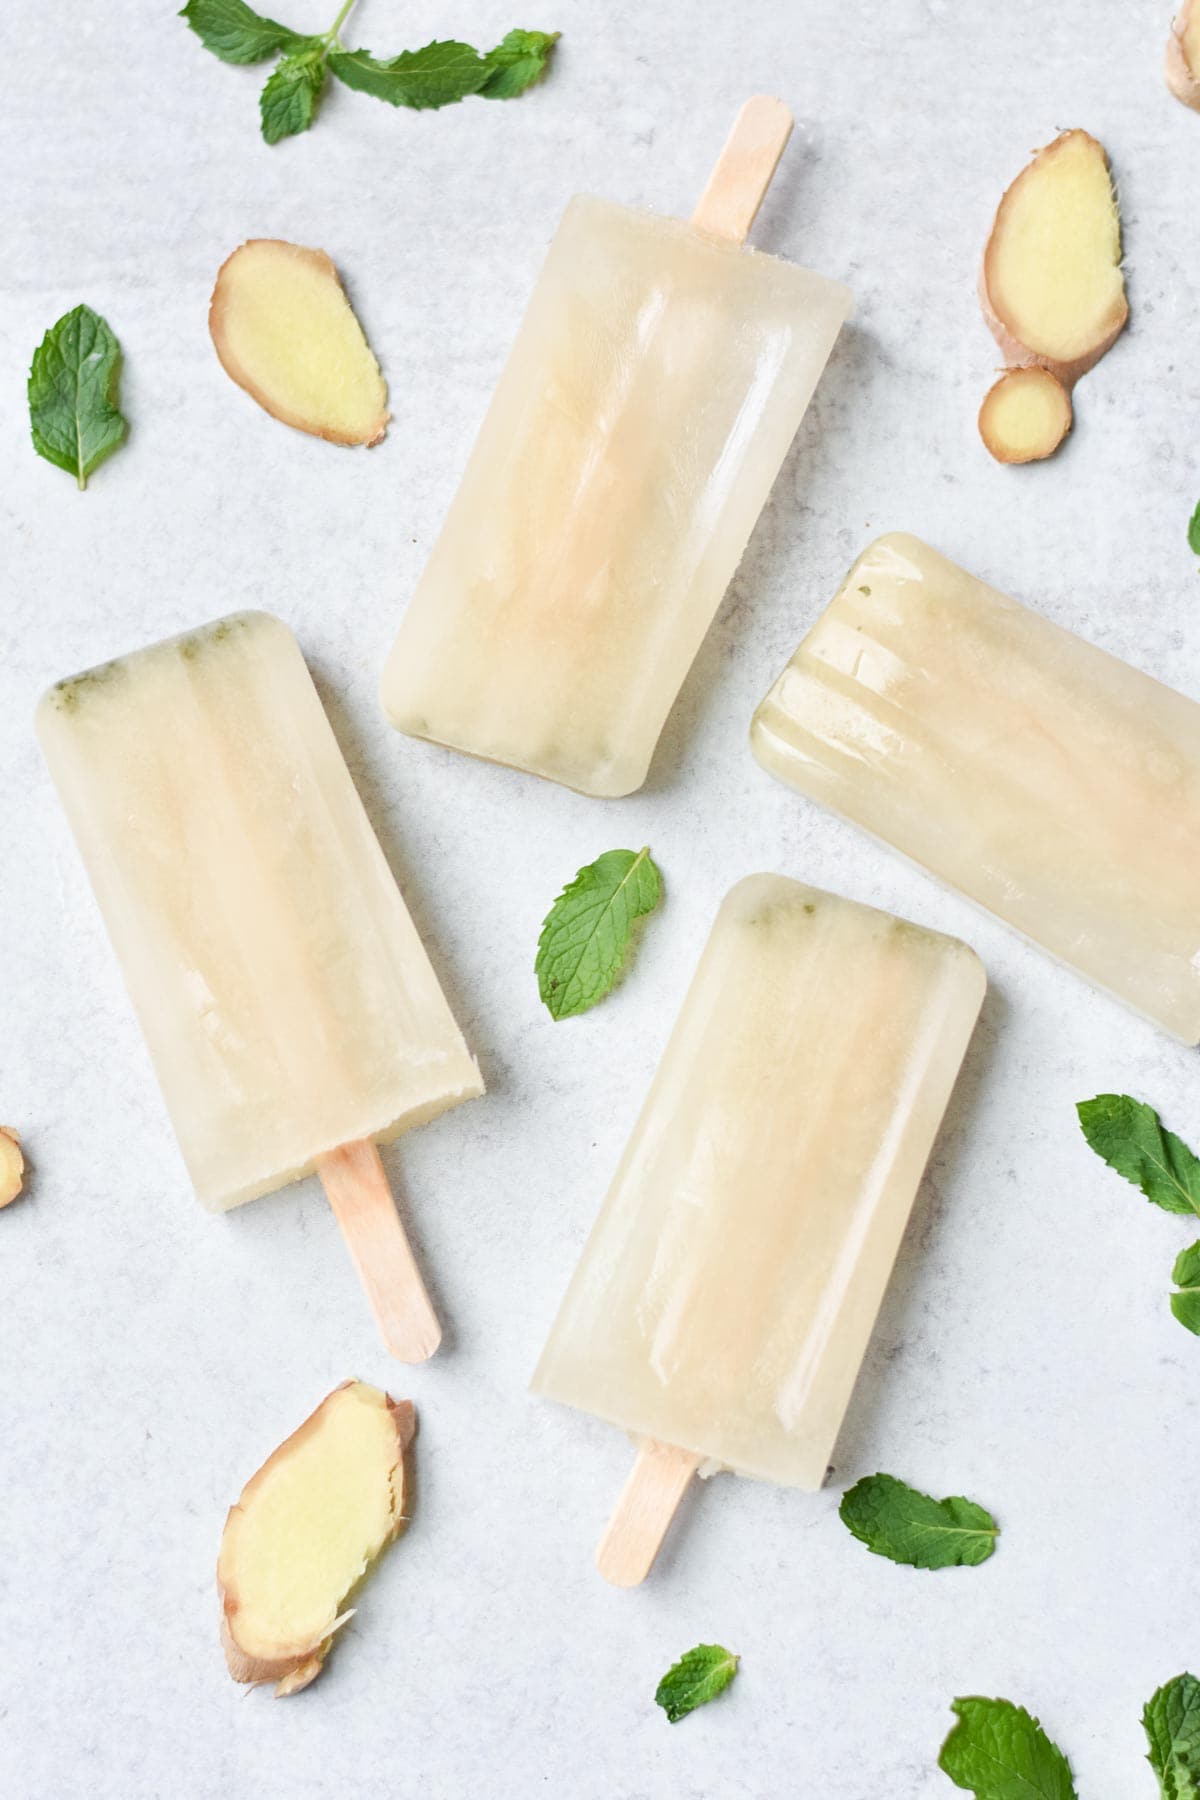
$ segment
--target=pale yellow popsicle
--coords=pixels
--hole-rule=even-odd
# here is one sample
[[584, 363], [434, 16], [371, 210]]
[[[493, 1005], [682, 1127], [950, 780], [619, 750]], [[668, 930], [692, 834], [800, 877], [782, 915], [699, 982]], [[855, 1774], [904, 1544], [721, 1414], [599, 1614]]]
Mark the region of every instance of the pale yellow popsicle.
[[668, 711], [721, 602], [852, 302], [846, 288], [676, 220], [577, 196], [566, 210], [452, 506], [396, 639], [381, 685], [385, 709], [399, 729], [602, 796], [626, 795], [642, 784]]
[[871, 832], [1190, 1045], [1200, 1041], [1200, 706], [982, 583], [914, 537], [894, 533], [876, 541], [859, 559], [754, 716], [753, 752], [767, 770]]
[[600, 1416], [634, 1435], [688, 1450], [742, 1474], [815, 1490], [822, 1482], [919, 1183], [982, 1002], [986, 977], [975, 954], [960, 942], [774, 874], [755, 875], [733, 887], [721, 909], [642, 1111], [535, 1373], [534, 1391]]
[[312, 1171], [319, 1156], [357, 1140], [384, 1141], [481, 1091], [483, 1085], [363, 809], [295, 639], [281, 622], [265, 613], [243, 613], [58, 683], [39, 704], [38, 734], [113, 941], [198, 1198], [213, 1211], [237, 1206]]

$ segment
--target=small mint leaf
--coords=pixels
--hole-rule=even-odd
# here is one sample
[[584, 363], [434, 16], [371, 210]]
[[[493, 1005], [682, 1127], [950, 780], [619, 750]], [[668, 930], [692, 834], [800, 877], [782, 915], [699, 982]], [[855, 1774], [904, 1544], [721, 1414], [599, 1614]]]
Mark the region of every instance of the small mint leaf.
[[740, 1658], [718, 1645], [698, 1645], [680, 1658], [660, 1681], [655, 1694], [655, 1703], [665, 1711], [669, 1722], [675, 1723], [700, 1706], [712, 1700], [730, 1684], [737, 1672]]
[[85, 488], [88, 476], [123, 442], [128, 425], [116, 405], [121, 354], [119, 345], [107, 322], [84, 304], [60, 318], [46, 334], [33, 356], [27, 387], [33, 445], [39, 455], [75, 476], [80, 489]]
[[1162, 1686], [1146, 1705], [1142, 1721], [1150, 1747], [1147, 1758], [1159, 1780], [1162, 1800], [1200, 1800], [1200, 1680], [1185, 1672]]
[[488, 78], [488, 69], [476, 50], [463, 42], [437, 40], [416, 51], [405, 51], [387, 60], [376, 59], [369, 51], [332, 49], [328, 64], [334, 75], [347, 86], [392, 104], [418, 110], [440, 108], [478, 92]]
[[270, 76], [260, 96], [261, 131], [267, 144], [275, 144], [285, 137], [303, 132], [311, 126], [326, 76], [326, 67], [323, 49], [305, 51], [282, 60]]
[[1157, 1113], [1149, 1106], [1126, 1095], [1107, 1094], [1079, 1104], [1077, 1110], [1082, 1130], [1090, 1146], [1108, 1165], [1139, 1189], [1146, 1199], [1171, 1214], [1200, 1214], [1200, 1161], [1181, 1139], [1163, 1127]]
[[499, 45], [485, 54], [483, 60], [488, 73], [479, 91], [483, 98], [510, 99], [522, 94], [545, 74], [551, 53], [561, 34], [516, 29], [509, 32]]
[[[1172, 1279], [1181, 1291], [1170, 1296], [1171, 1310], [1175, 1318], [1190, 1331], [1200, 1337], [1200, 1241], [1181, 1252], [1174, 1266]], [[1200, 1780], [1200, 1760], [1196, 1768]]]
[[241, 65], [257, 62], [278, 51], [291, 53], [316, 45], [323, 40], [304, 36], [277, 22], [254, 12], [243, 0], [188, 0], [179, 15], [212, 53], [226, 63]]
[[982, 1563], [992, 1556], [999, 1531], [994, 1520], [981, 1506], [957, 1496], [938, 1501], [890, 1475], [878, 1474], [861, 1480], [844, 1495], [838, 1514], [851, 1533], [875, 1554], [901, 1564], [928, 1570]]
[[1200, 503], [1198, 503], [1189, 523], [1188, 532], [1188, 542], [1191, 549], [1196, 555], [1200, 556]]
[[944, 1743], [937, 1766], [959, 1787], [972, 1792], [978, 1800], [1078, 1800], [1069, 1764], [1035, 1718], [1024, 1709], [1004, 1699], [956, 1698], [951, 1707], [959, 1720]]
[[611, 850], [580, 870], [555, 901], [541, 928], [535, 965], [540, 997], [556, 1021], [579, 1014], [594, 1006], [610, 992], [625, 961], [634, 920], [654, 910], [661, 898], [662, 881], [647, 847], [635, 853], [629, 850]]

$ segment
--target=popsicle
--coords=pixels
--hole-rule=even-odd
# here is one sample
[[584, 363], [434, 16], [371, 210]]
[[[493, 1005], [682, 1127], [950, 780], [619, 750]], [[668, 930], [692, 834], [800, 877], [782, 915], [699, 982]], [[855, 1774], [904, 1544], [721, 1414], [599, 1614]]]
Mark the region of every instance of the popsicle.
[[751, 727], [754, 753], [767, 770], [871, 832], [1189, 1045], [1200, 1041], [1200, 705], [983, 584], [914, 537], [892, 533], [869, 546], [760, 706]]
[[651, 1088], [533, 1378], [533, 1391], [609, 1420], [640, 1441], [635, 1468], [597, 1553], [601, 1572], [620, 1586], [644, 1578], [690, 1477], [703, 1464], [808, 1490], [821, 1485], [920, 1180], [982, 1003], [986, 976], [972, 950], [953, 939], [781, 876], [762, 874], [741, 880], [725, 898]]
[[397, 636], [381, 685], [385, 711], [400, 730], [600, 796], [627, 795], [643, 783], [660, 731], [745, 547], [852, 302], [841, 285], [742, 246], [792, 127], [783, 103], [760, 96], [745, 105], [692, 220], [685, 224], [580, 195], [566, 209], [448, 516]]
[[320, 1175], [389, 1348], [403, 1360], [422, 1360], [436, 1348], [441, 1331], [398, 1217], [376, 1147], [484, 1088], [364, 811], [295, 639], [280, 621], [265, 613], [240, 613], [58, 683], [39, 703], [37, 731], [124, 974], [198, 1199], [212, 1211], [226, 1211], [315, 1171]]

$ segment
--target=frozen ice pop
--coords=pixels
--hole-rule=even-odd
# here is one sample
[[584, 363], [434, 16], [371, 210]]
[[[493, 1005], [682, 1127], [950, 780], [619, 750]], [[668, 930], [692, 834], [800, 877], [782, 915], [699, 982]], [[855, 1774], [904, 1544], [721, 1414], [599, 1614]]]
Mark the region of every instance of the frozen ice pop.
[[385, 710], [401, 730], [601, 796], [627, 795], [643, 783], [660, 731], [745, 547], [852, 302], [843, 286], [742, 245], [792, 126], [782, 102], [763, 98], [747, 102], [692, 222], [659, 217], [579, 196], [567, 208], [449, 513], [399, 632], [381, 684]]
[[533, 1391], [600, 1416], [641, 1440], [638, 1461], [598, 1556], [602, 1572], [622, 1586], [643, 1579], [690, 1474], [703, 1462], [811, 1491], [821, 1485], [922, 1174], [982, 1003], [986, 977], [976, 955], [960, 942], [783, 877], [756, 874], [731, 889], [720, 911], [641, 1113], [533, 1378]]
[[1190, 1045], [1200, 1041], [1200, 706], [985, 585], [912, 536], [893, 533], [868, 547], [759, 708], [751, 728], [754, 753], [767, 770], [871, 832]]
[[361, 804], [295, 639], [279, 619], [244, 612], [60, 682], [39, 703], [37, 731], [123, 971], [197, 1196], [213, 1212], [233, 1207], [319, 1171], [390, 1348], [409, 1361], [432, 1353], [440, 1333], [398, 1219], [375, 1146], [483, 1090], [479, 1076]]

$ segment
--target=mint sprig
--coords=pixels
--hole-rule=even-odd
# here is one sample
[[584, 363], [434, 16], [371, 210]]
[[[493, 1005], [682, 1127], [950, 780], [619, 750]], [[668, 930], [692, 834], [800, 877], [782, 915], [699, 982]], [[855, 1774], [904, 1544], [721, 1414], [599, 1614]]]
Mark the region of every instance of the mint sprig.
[[441, 40], [385, 58], [364, 49], [348, 50], [339, 36], [355, 0], [345, 0], [328, 31], [308, 36], [256, 12], [242, 0], [188, 0], [180, 15], [209, 51], [229, 64], [250, 64], [283, 53], [260, 97], [262, 136], [270, 145], [309, 128], [329, 72], [345, 86], [395, 105], [415, 110], [436, 109], [476, 94], [495, 99], [516, 98], [542, 77], [559, 34], [519, 29], [510, 31], [498, 46], [484, 54], [457, 40]]
[[740, 1659], [722, 1646], [701, 1644], [685, 1653], [669, 1670], [659, 1683], [655, 1695], [655, 1703], [665, 1711], [669, 1722], [675, 1723], [700, 1706], [714, 1699], [727, 1688], [736, 1675]]
[[64, 315], [48, 330], [33, 356], [27, 389], [33, 445], [40, 456], [75, 476], [79, 489], [84, 489], [91, 473], [122, 443], [128, 426], [117, 406], [117, 388], [121, 358], [119, 343], [106, 321], [85, 304]]
[[1172, 1279], [1179, 1291], [1170, 1296], [1170, 1305], [1173, 1316], [1193, 1334], [1200, 1336], [1200, 1241], [1180, 1253], [1174, 1266]]
[[635, 920], [655, 909], [662, 895], [662, 880], [647, 847], [637, 852], [623, 849], [609, 851], [581, 869], [554, 902], [542, 926], [534, 965], [541, 999], [556, 1020], [578, 1015], [594, 1006], [610, 992], [625, 961]]
[[1163, 1127], [1158, 1114], [1150, 1106], [1125, 1095], [1104, 1094], [1079, 1104], [1076, 1108], [1083, 1133], [1092, 1149], [1113, 1169], [1140, 1190], [1146, 1199], [1168, 1213], [1200, 1216], [1200, 1160], [1181, 1139]]
[[1068, 1761], [1028, 1711], [1004, 1699], [970, 1697], [956, 1699], [951, 1706], [958, 1720], [942, 1748], [937, 1766], [959, 1787], [973, 1793], [977, 1800], [1078, 1800]]
[[851, 1533], [873, 1553], [900, 1564], [926, 1570], [978, 1565], [993, 1556], [999, 1529], [990, 1514], [974, 1502], [958, 1496], [937, 1500], [882, 1472], [862, 1479], [844, 1495], [838, 1514]]
[[1159, 1781], [1162, 1800], [1200, 1800], [1200, 1680], [1189, 1673], [1184, 1673], [1160, 1687], [1145, 1707], [1142, 1721], [1150, 1747], [1148, 1759]]

